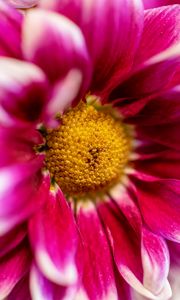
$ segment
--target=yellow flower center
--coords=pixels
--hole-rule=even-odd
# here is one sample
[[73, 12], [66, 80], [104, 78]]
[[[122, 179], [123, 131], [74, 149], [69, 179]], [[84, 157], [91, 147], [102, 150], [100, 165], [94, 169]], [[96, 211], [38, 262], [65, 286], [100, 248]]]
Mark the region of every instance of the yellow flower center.
[[126, 128], [119, 119], [114, 118], [111, 114], [101, 110], [97, 110], [94, 106], [82, 103], [75, 108], [70, 110], [62, 116], [61, 124], [58, 128], [48, 131], [47, 140], [48, 149], [46, 153], [46, 165], [50, 172], [51, 176], [56, 182], [67, 196], [74, 196], [95, 195], [106, 192], [111, 187], [119, 181], [123, 173], [128, 160], [130, 149], [130, 140]]

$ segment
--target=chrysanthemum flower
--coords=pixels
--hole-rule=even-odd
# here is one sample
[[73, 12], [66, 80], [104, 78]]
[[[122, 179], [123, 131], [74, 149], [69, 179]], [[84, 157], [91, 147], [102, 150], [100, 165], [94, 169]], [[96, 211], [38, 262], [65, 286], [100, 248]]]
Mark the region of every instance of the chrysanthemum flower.
[[180, 242], [180, 237], [179, 164], [180, 148], [179, 133], [180, 129], [179, 114], [179, 70], [180, 62], [179, 29], [180, 5], [175, 5], [144, 11], [141, 1], [127, 0], [99, 0], [93, 1], [56, 0], [41, 2], [41, 9], [28, 11], [26, 18], [0, 0], [0, 136], [0, 176], [1, 180], [0, 197], [0, 231], [1, 235], [0, 290], [1, 299], [8, 295], [8, 299], [93, 299], [132, 299], [128, 285], [151, 299], [164, 300], [171, 296], [171, 290], [167, 279], [169, 267], [169, 254], [165, 239]]

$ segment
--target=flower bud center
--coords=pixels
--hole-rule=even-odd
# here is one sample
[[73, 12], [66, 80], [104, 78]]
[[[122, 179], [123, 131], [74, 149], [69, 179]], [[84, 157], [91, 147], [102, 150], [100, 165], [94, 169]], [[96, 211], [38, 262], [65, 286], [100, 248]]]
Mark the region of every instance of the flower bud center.
[[46, 153], [46, 165], [50, 172], [51, 176], [56, 182], [67, 196], [74, 196], [95, 195], [106, 192], [110, 188], [119, 181], [123, 173], [128, 160], [130, 149], [130, 140], [125, 126], [119, 119], [115, 119], [111, 114], [101, 110], [97, 110], [94, 106], [85, 104], [81, 102], [76, 108], [70, 110], [62, 116], [62, 120], [61, 124], [58, 128], [48, 131], [47, 140], [48, 149]]

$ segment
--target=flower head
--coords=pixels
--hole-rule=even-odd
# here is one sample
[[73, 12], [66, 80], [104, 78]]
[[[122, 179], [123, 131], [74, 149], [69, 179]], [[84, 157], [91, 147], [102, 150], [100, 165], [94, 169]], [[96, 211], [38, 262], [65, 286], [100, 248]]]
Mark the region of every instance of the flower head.
[[0, 196], [1, 270], [1, 295], [10, 299], [24, 299], [28, 297], [35, 299], [132, 299], [128, 284], [144, 296], [157, 300], [163, 300], [171, 296], [171, 290], [167, 279], [169, 267], [169, 254], [165, 239], [180, 242], [179, 162], [180, 150], [179, 138], [179, 72], [180, 62], [179, 25], [180, 5], [175, 5], [144, 11], [141, 1], [128, 0], [64, 1], [40, 1], [39, 8], [29, 11], [23, 16], [0, 0], [0, 35], [2, 42], [0, 46], [0, 145], [0, 173], [1, 181]]

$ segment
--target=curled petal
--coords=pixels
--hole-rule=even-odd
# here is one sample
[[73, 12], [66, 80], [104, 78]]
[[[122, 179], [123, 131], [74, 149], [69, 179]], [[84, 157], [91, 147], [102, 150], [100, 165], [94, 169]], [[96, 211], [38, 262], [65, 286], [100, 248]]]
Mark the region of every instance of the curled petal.
[[13, 59], [7, 58], [0, 58], [0, 120], [1, 124], [8, 126], [23, 126], [29, 124], [36, 123], [39, 121], [46, 103], [47, 83], [46, 77], [42, 71], [36, 66], [32, 64]]
[[29, 227], [31, 243], [34, 250], [37, 263], [40, 269], [45, 276], [57, 284], [65, 285], [66, 284], [74, 284], [77, 279], [77, 272], [75, 262], [75, 253], [77, 241], [77, 234], [72, 212], [68, 204], [61, 191], [59, 189], [56, 191], [50, 191], [48, 194], [48, 198], [44, 206], [30, 221]]

